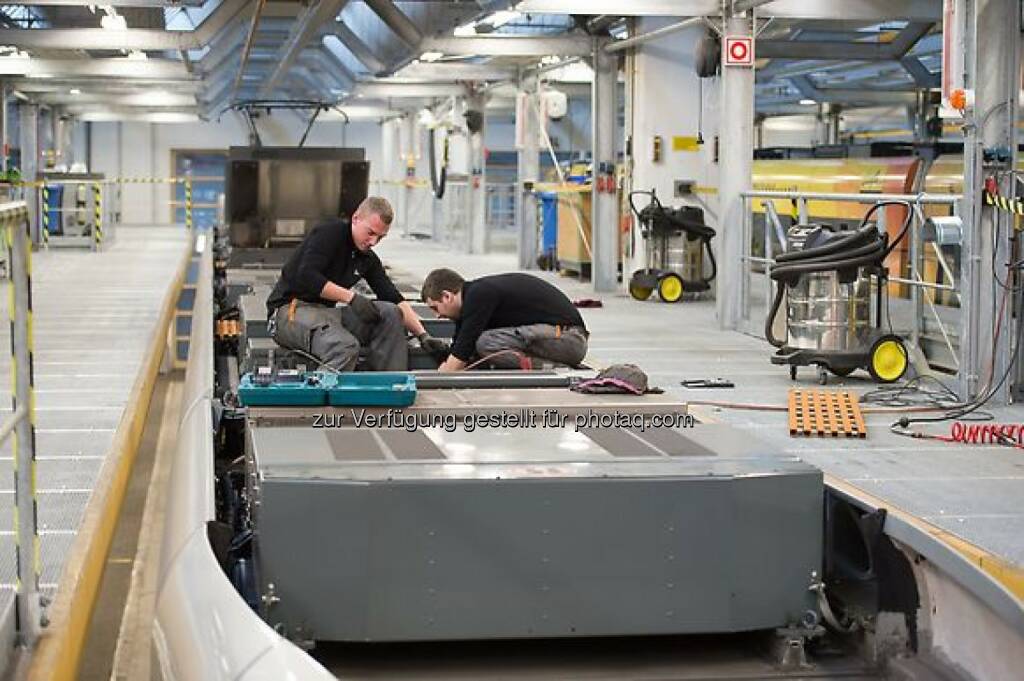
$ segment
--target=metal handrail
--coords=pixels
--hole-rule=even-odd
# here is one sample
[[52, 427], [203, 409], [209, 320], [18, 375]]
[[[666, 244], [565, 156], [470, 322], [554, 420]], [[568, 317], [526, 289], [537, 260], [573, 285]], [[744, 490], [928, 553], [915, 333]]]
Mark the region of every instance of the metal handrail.
[[39, 591], [39, 541], [36, 503], [35, 470], [36, 455], [33, 414], [34, 410], [32, 357], [31, 302], [31, 251], [29, 233], [29, 211], [25, 200], [0, 204], [0, 228], [8, 254], [9, 270], [9, 312], [11, 323], [11, 372], [13, 376], [13, 412], [0, 427], [0, 443], [15, 434], [17, 443], [14, 448], [15, 528], [17, 559], [17, 629], [20, 644], [31, 649], [39, 635], [44, 619], [43, 606]]
[[881, 201], [904, 201], [921, 204], [939, 204], [952, 205], [962, 200], [963, 196], [958, 194], [876, 194], [812, 192], [775, 191], [767, 190], [751, 190], [740, 193], [743, 198], [760, 198], [785, 200], [830, 201], [844, 201], [849, 202], [871, 204]]
[[6, 441], [13, 432], [15, 428], [22, 420], [28, 416], [28, 411], [23, 404], [18, 406], [16, 410], [6, 419], [0, 425], [0, 444]]
[[[858, 193], [752, 190], [741, 193], [745, 206], [759, 201], [765, 211], [765, 257], [758, 257], [749, 252], [752, 233], [752, 208], [744, 211], [744, 253], [741, 257], [742, 261], [766, 266], [774, 262], [771, 237], [771, 223], [778, 223], [773, 200], [795, 201], [799, 216], [798, 224], [809, 224], [808, 204], [813, 201], [828, 201], [867, 204], [874, 204], [881, 201], [905, 202], [911, 205], [910, 249], [911, 267], [909, 278], [889, 276], [889, 281], [908, 285], [914, 310], [910, 341], [915, 344], [920, 342], [925, 303], [934, 318], [944, 341], [958, 369], [960, 363], [951, 338], [933, 302], [920, 294], [922, 289], [953, 292], [960, 301], [960, 289], [940, 249], [932, 245], [943, 273], [953, 284], [936, 284], [922, 280], [918, 265], [921, 253], [920, 230], [927, 218], [922, 209], [922, 205], [942, 205], [956, 207], [962, 202], [962, 194], [862, 194]], [[749, 313], [749, 280], [744, 278], [741, 292], [742, 308]], [[765, 304], [770, 307], [771, 289]], [[778, 224], [774, 224], [776, 231], [782, 227]]]

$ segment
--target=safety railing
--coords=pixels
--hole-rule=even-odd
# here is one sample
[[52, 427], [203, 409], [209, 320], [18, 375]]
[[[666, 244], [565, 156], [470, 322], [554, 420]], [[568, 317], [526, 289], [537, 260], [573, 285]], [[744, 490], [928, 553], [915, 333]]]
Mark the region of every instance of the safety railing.
[[[16, 609], [6, 611], [7, 616], [17, 618], [13, 628], [8, 620], [0, 623], [0, 631], [16, 631], [16, 643], [30, 649], [44, 624], [43, 605], [39, 589], [39, 538], [37, 521], [35, 429], [31, 277], [31, 248], [29, 236], [29, 211], [24, 200], [0, 204], [0, 231], [3, 235], [9, 265], [8, 300], [11, 340], [12, 407], [10, 416], [0, 424], [0, 445], [13, 435], [15, 565], [17, 582]], [[5, 648], [10, 641], [1, 641]]]
[[[937, 353], [925, 350], [929, 344], [938, 346], [948, 353], [937, 363], [952, 370], [959, 370], [958, 329], [960, 325], [961, 285], [961, 250], [958, 243], [942, 246], [932, 233], [926, 240], [924, 227], [930, 215], [960, 215], [962, 195], [936, 195], [817, 193], [757, 190], [744, 193], [743, 258], [745, 263], [740, 292], [744, 331], [761, 336], [775, 291], [768, 270], [777, 253], [786, 250], [788, 226], [818, 223], [843, 223], [854, 228], [860, 219], [850, 204], [864, 205], [863, 215], [873, 204], [884, 201], [907, 202], [912, 211], [907, 237], [906, 262], [900, 263], [899, 272], [890, 272], [888, 295], [893, 299], [909, 301], [910, 312], [905, 331], [909, 342], [920, 347], [931, 362]], [[874, 216], [881, 232], [887, 230], [889, 217], [886, 210], [880, 210]], [[763, 316], [753, 309], [758, 301], [764, 304]], [[760, 286], [754, 282], [763, 279]]]
[[517, 185], [513, 183], [487, 183], [486, 188], [486, 221], [489, 228], [493, 230], [504, 231], [514, 231], [516, 227], [516, 199]]
[[[469, 249], [470, 229], [469, 202], [469, 181], [465, 174], [448, 174], [443, 195], [439, 200], [435, 195], [429, 181], [417, 178], [402, 180], [371, 180], [369, 192], [386, 197], [395, 209], [396, 215], [393, 233], [421, 237], [428, 236], [457, 250]], [[516, 224], [516, 185], [511, 183], [485, 183], [485, 219], [488, 246], [499, 249], [514, 247]]]
[[192, 176], [175, 177], [133, 177], [82, 179], [61, 179], [55, 178], [19, 183], [24, 189], [35, 189], [36, 212], [39, 224], [38, 229], [31, 231], [32, 244], [45, 249], [58, 246], [81, 247], [97, 250], [113, 238], [115, 226], [121, 223], [124, 190], [126, 185], [180, 184], [184, 185], [184, 202], [171, 198], [171, 206], [184, 205], [185, 228], [192, 230], [194, 205], [192, 198]]

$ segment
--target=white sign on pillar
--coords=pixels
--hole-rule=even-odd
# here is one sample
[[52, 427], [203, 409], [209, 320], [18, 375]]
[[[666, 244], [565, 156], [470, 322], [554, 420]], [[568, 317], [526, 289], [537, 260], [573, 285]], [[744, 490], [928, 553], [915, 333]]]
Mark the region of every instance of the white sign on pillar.
[[754, 63], [754, 53], [753, 38], [749, 36], [726, 36], [724, 44], [724, 57], [726, 66], [736, 66], [751, 67]]

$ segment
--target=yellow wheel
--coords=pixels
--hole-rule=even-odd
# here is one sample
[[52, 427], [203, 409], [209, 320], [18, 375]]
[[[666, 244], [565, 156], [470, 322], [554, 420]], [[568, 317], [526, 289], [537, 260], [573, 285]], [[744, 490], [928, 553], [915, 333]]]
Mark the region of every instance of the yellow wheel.
[[869, 354], [869, 362], [868, 366], [869, 372], [875, 380], [886, 383], [894, 382], [900, 379], [907, 370], [909, 362], [908, 352], [902, 340], [894, 335], [887, 335], [881, 337], [873, 344]]
[[677, 274], [667, 274], [659, 280], [658, 289], [659, 295], [663, 302], [672, 303], [679, 301], [682, 297], [684, 290], [682, 279]]
[[653, 288], [641, 285], [631, 281], [629, 288], [630, 295], [635, 299], [639, 301], [644, 301], [650, 298], [653, 292]]

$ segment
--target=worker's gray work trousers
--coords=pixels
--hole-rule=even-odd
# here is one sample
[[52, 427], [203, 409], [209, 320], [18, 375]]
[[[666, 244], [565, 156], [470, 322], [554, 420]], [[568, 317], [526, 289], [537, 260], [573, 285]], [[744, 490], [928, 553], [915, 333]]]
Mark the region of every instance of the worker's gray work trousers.
[[282, 305], [275, 311], [272, 335], [275, 342], [286, 349], [297, 349], [318, 359], [322, 364], [339, 371], [353, 371], [362, 346], [368, 349], [367, 361], [370, 369], [380, 371], [404, 371], [408, 369], [408, 348], [400, 309], [392, 302], [372, 301], [381, 315], [381, 320], [375, 325], [367, 324], [347, 306], [330, 308], [322, 305], [297, 301], [292, 314], [290, 305]]
[[[570, 327], [544, 324], [534, 324], [525, 326], [490, 329], [482, 333], [476, 342], [476, 351], [481, 358], [505, 350], [513, 350], [533, 358], [570, 366], [578, 366], [586, 356], [589, 333], [581, 327], [574, 326]], [[520, 355], [510, 352], [496, 356], [487, 362], [494, 368], [520, 368]]]

